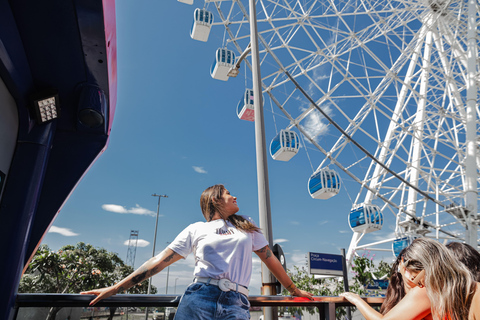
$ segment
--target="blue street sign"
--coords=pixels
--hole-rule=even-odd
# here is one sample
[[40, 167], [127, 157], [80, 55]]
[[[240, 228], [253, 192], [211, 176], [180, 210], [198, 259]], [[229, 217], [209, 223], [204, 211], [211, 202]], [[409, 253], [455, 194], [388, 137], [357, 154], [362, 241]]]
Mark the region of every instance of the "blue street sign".
[[342, 259], [342, 255], [327, 254], [321, 253], [315, 253], [309, 252], [309, 257], [308, 261], [310, 274], [323, 275], [343, 276]]

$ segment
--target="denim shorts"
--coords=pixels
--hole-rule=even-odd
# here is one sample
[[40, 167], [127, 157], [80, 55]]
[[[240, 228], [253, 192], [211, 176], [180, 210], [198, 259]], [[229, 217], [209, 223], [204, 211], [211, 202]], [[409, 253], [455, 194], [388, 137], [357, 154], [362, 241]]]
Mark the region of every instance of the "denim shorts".
[[181, 299], [177, 310], [175, 314], [174, 320], [247, 320], [251, 318], [249, 312], [250, 304], [247, 297], [238, 292], [232, 291], [222, 292], [219, 287], [214, 285], [208, 285], [204, 283], [192, 283], [186, 290]]

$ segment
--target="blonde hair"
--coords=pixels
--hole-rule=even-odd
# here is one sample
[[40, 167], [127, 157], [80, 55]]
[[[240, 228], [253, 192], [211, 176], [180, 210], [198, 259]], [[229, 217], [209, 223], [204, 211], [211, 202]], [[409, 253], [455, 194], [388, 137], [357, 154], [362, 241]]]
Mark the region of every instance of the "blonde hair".
[[220, 201], [226, 188], [222, 184], [218, 184], [208, 188], [204, 190], [200, 198], [200, 204], [202, 212], [207, 222], [211, 221], [216, 212], [218, 212], [222, 218], [229, 221], [238, 229], [245, 232], [260, 232], [260, 229], [256, 225], [244, 218], [235, 214], [231, 215], [226, 219], [224, 217], [222, 210], [222, 202]]
[[476, 283], [473, 279], [468, 269], [454, 258], [452, 254], [445, 246], [434, 240], [427, 238], [418, 238], [406, 249], [403, 255], [404, 264], [407, 269], [416, 271], [425, 270], [425, 279], [424, 283], [431, 303], [432, 316], [436, 319], [468, 320], [469, 310], [476, 287]]

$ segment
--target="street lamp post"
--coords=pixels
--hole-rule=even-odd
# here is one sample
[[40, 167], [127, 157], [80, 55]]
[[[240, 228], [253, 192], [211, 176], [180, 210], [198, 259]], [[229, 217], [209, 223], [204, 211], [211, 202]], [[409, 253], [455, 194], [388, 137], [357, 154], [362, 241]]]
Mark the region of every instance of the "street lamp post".
[[177, 280], [180, 278], [176, 277], [178, 278], [175, 278], [174, 294], [176, 295], [176, 288]]
[[[273, 240], [270, 201], [268, 177], [267, 155], [266, 151], [265, 134], [263, 111], [261, 79], [260, 66], [256, 12], [255, 0], [249, 0], [250, 35], [250, 39], [252, 66], [252, 75], [254, 104], [256, 155], [259, 211], [259, 224], [271, 248], [273, 247]], [[269, 269], [262, 262], [262, 295], [275, 295], [275, 281]], [[278, 318], [276, 308], [266, 307], [264, 310], [264, 316], [265, 320], [273, 320]]]
[[167, 272], [166, 285], [166, 289], [165, 294], [168, 294], [168, 290], [169, 274], [169, 266], [167, 266]]
[[[153, 195], [151, 196], [158, 197], [158, 201], [156, 219], [155, 228], [153, 245], [152, 256], [153, 257], [155, 256], [156, 238], [157, 237], [158, 221], [159, 215], [160, 201], [162, 197], [167, 198], [169, 197], [166, 195], [158, 195], [154, 193]], [[152, 279], [150, 276], [148, 283], [147, 294], [150, 294], [151, 290], [151, 285]], [[146, 309], [145, 315], [145, 319], [147, 320], [148, 318], [148, 306]]]

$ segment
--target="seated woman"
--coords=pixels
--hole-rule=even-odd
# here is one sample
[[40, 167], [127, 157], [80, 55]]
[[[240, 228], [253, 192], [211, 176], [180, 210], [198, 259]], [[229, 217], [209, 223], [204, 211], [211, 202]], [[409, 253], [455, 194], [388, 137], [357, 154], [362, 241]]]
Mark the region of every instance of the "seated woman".
[[400, 319], [404, 320], [415, 319], [426, 319], [471, 320], [480, 319], [480, 295], [479, 284], [475, 281], [467, 268], [455, 258], [445, 246], [434, 240], [426, 238], [420, 238], [415, 240], [404, 252], [400, 262], [399, 267], [405, 287], [406, 295], [396, 306], [383, 315], [372, 308], [362, 299], [358, 295], [348, 292], [341, 295], [355, 305], [367, 320], [376, 319]]
[[[380, 309], [380, 313], [383, 315], [389, 312], [405, 295], [408, 288], [406, 289], [400, 272], [399, 265], [405, 249], [403, 249], [392, 266], [389, 279], [390, 279], [384, 301]], [[446, 245], [446, 246], [452, 253], [456, 259], [463, 263], [472, 274], [475, 281], [480, 283], [480, 253], [468, 244], [457, 242], [452, 242]]]
[[451, 242], [445, 246], [453, 253], [454, 257], [464, 264], [471, 273], [476, 282], [480, 282], [480, 253], [471, 246], [467, 244], [458, 242]]

